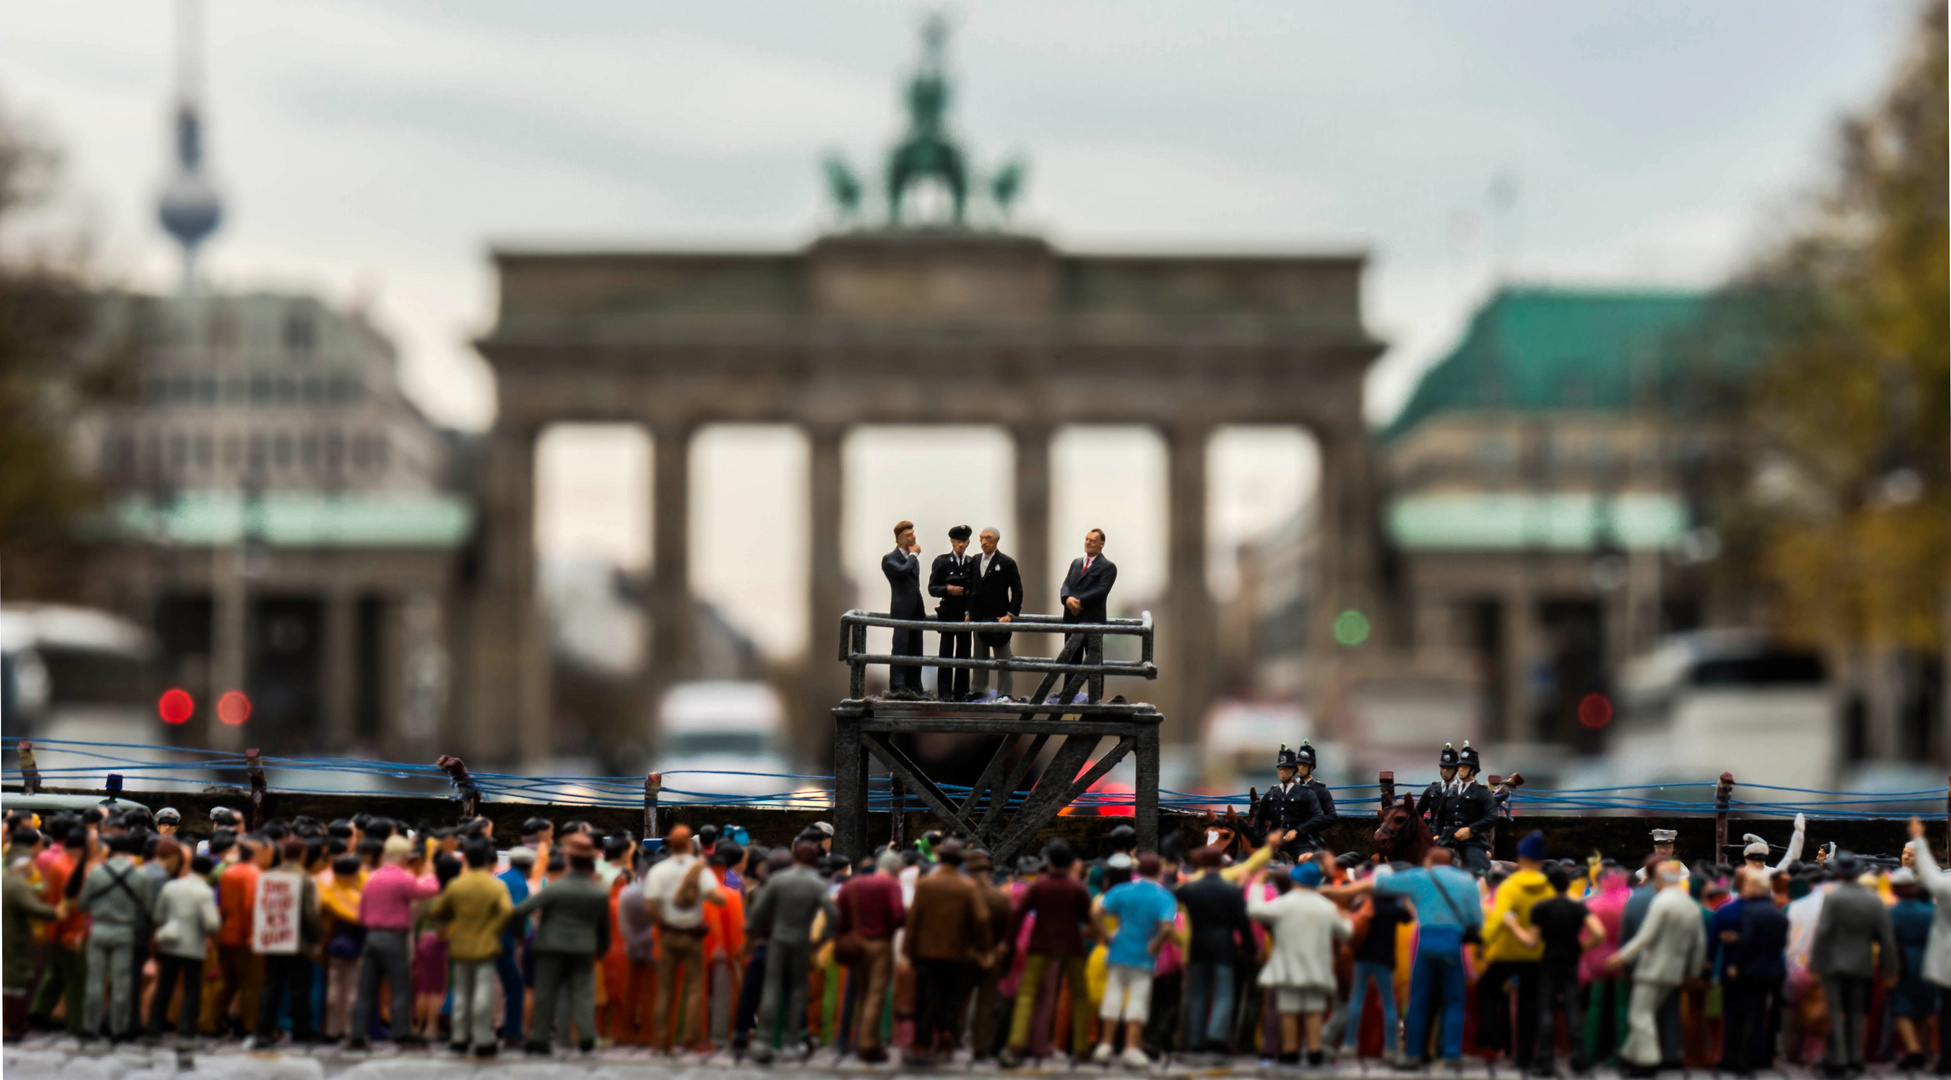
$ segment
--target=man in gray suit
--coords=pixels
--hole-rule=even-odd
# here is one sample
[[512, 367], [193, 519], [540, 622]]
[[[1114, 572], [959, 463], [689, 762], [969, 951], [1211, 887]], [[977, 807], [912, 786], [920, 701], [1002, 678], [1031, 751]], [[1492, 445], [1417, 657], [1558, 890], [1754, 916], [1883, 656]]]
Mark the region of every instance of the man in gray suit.
[[[1828, 1077], [1862, 1073], [1865, 1025], [1872, 985], [1879, 961], [1885, 977], [1894, 979], [1899, 972], [1902, 955], [1896, 941], [1888, 909], [1878, 895], [1858, 882], [1865, 869], [1862, 860], [1845, 851], [1831, 861], [1831, 873], [1836, 884], [1823, 900], [1810, 952], [1810, 971], [1821, 979], [1830, 1012], [1830, 1033], [1823, 1071]], [[1873, 957], [1872, 946], [1878, 946], [1877, 957]]]
[[[912, 522], [904, 520], [894, 525], [895, 549], [882, 557], [882, 568], [891, 590], [889, 613], [893, 618], [919, 621], [927, 618], [920, 585], [918, 546]], [[894, 664], [890, 670], [890, 694], [899, 696], [920, 695], [923, 690], [920, 665]], [[893, 630], [893, 656], [918, 656], [922, 655], [922, 630]]]
[[795, 1051], [804, 1040], [810, 955], [817, 943], [811, 934], [814, 915], [824, 912], [826, 933], [831, 933], [839, 918], [838, 908], [828, 892], [828, 883], [814, 868], [821, 849], [813, 841], [801, 840], [793, 846], [794, 867], [773, 875], [760, 890], [747, 918], [748, 939], [764, 938], [768, 942], [763, 988], [751, 1056], [755, 1063], [769, 1064], [775, 1055], [774, 1036], [780, 1029], [780, 1008], [786, 1008], [782, 1046]]
[[595, 1048], [594, 959], [608, 952], [610, 925], [608, 889], [595, 879], [596, 848], [586, 835], [578, 833], [562, 842], [569, 872], [532, 894], [510, 913], [510, 923], [517, 926], [526, 915], [539, 912], [541, 916], [532, 944], [535, 957], [535, 994], [532, 1020], [525, 1047], [528, 1055], [548, 1056], [550, 1033], [556, 1019], [558, 994], [566, 988], [569, 1015], [564, 1018], [563, 1042], [567, 1042], [568, 1024], [574, 1024], [579, 1045], [586, 1054]]

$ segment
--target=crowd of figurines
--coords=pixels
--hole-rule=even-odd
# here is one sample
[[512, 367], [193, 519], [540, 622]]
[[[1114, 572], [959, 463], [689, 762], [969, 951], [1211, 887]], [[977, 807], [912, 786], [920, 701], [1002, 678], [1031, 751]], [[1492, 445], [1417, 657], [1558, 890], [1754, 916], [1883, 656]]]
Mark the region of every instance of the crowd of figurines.
[[1748, 835], [1741, 866], [1675, 861], [1671, 830], [1654, 830], [1648, 856], [1564, 858], [1538, 830], [1517, 842], [1515, 863], [1492, 862], [1487, 837], [1498, 812], [1468, 745], [1441, 755], [1442, 781], [1386, 810], [1370, 856], [1324, 850], [1320, 830], [1336, 815], [1309, 746], [1279, 751], [1279, 782], [1249, 814], [1139, 852], [1129, 826], [1112, 830], [1103, 852], [1081, 853], [1059, 840], [1007, 867], [953, 834], [858, 856], [831, 851], [833, 830], [821, 824], [770, 850], [734, 827], [675, 828], [659, 844], [597, 834], [587, 822], [527, 821], [518, 842], [499, 850], [488, 819], [442, 829], [378, 819], [272, 821], [251, 833], [220, 808], [207, 840], [180, 835], [175, 811], [9, 816], [4, 868], [6, 1037], [59, 1026], [84, 1041], [165, 1038], [186, 1058], [202, 1036], [244, 1036], [250, 1050], [330, 1040], [359, 1052], [376, 1039], [482, 1057], [517, 1048], [531, 1056], [628, 1043], [667, 1053], [731, 1053], [758, 1064], [831, 1052], [912, 1067], [965, 1059], [1149, 1068], [1164, 1060], [1204, 1067], [1238, 1055], [1289, 1068], [1355, 1055], [1413, 1069], [1474, 1054], [1542, 1077], [1614, 1063], [1632, 1076], [1693, 1067], [1745, 1075], [1786, 1062], [1819, 1063], [1827, 1076], [1857, 1074], [1870, 1059], [1923, 1068], [1951, 1015], [1951, 887], [1913, 818], [1899, 859], [1867, 859], [1826, 846], [1804, 864], [1802, 818], [1785, 852]]

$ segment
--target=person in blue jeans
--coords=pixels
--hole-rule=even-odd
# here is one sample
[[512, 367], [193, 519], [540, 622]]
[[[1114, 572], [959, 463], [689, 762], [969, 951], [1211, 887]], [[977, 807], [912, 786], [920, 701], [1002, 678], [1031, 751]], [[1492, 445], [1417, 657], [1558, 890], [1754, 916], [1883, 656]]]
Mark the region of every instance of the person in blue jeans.
[[[505, 1009], [501, 1035], [504, 1041], [519, 1044], [524, 1036], [524, 980], [517, 953], [526, 932], [526, 919], [509, 919], [503, 930], [500, 953], [496, 961], [496, 972], [503, 991]], [[512, 902], [518, 904], [527, 899], [529, 892], [528, 876], [535, 859], [535, 850], [517, 846], [508, 852], [510, 867], [496, 876], [508, 889]]]
[[1357, 1048], [1370, 986], [1374, 986], [1382, 1008], [1383, 1056], [1393, 1060], [1399, 1055], [1395, 987], [1397, 928], [1413, 920], [1404, 905], [1393, 895], [1378, 892], [1367, 901], [1371, 909], [1365, 935], [1354, 951], [1353, 977], [1343, 1041], [1344, 1052], [1352, 1054]]
[[1404, 1059], [1426, 1064], [1434, 1009], [1441, 1009], [1440, 1056], [1453, 1061], [1461, 1058], [1465, 1007], [1465, 981], [1462, 952], [1466, 931], [1481, 932], [1483, 912], [1474, 876], [1454, 866], [1450, 850], [1433, 847], [1425, 857], [1422, 868], [1390, 873], [1378, 872], [1371, 880], [1374, 893], [1406, 899], [1413, 905], [1419, 925], [1417, 949], [1411, 976], [1410, 1000], [1405, 1035]]
[[1189, 935], [1185, 970], [1187, 1005], [1181, 1044], [1188, 1051], [1220, 1056], [1229, 1052], [1235, 1000], [1235, 963], [1241, 952], [1253, 949], [1254, 941], [1242, 885], [1223, 878], [1224, 853], [1220, 847], [1206, 846], [1192, 852], [1192, 862], [1199, 875], [1178, 887], [1177, 902], [1186, 912]]

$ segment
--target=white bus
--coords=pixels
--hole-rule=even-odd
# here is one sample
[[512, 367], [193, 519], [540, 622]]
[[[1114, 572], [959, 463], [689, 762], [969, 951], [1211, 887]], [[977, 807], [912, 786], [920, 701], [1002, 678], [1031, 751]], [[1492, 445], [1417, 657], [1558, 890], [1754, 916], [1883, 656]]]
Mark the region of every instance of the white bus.
[[[49, 604], [11, 604], [0, 606], [0, 727], [6, 736], [35, 739], [37, 764], [48, 787], [100, 788], [107, 773], [124, 771], [96, 754], [137, 761], [166, 761], [163, 752], [117, 748], [88, 751], [59, 745], [61, 740], [145, 746], [167, 743], [155, 706], [161, 687], [156, 684], [153, 640], [137, 624], [95, 609]], [[156, 787], [138, 772], [129, 776], [131, 787]]]
[[[1617, 784], [1713, 780], [1727, 770], [1737, 782], [1809, 789], [1833, 788], [1840, 749], [1837, 701], [1818, 655], [1783, 647], [1763, 634], [1745, 631], [1701, 631], [1674, 636], [1627, 666], [1621, 679], [1617, 712], [1608, 732], [1608, 770]], [[1760, 800], [1771, 796], [1753, 791], [1744, 797]]]

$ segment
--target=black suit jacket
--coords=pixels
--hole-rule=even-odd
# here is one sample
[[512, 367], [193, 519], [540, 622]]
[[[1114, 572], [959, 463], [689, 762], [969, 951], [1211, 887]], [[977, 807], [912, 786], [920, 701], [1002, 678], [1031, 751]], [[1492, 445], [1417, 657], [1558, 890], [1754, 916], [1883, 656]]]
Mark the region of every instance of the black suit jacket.
[[[973, 621], [986, 622], [993, 621], [1006, 614], [1013, 618], [1021, 614], [1024, 597], [1024, 589], [1017, 564], [1011, 557], [999, 551], [991, 559], [987, 573], [982, 573], [980, 552], [974, 557], [971, 573], [975, 582], [970, 598], [970, 613]], [[1007, 644], [1011, 639], [1010, 633], [986, 633], [981, 636], [991, 644]]]
[[[974, 558], [965, 553], [960, 559], [959, 569], [957, 556], [950, 552], [937, 556], [932, 563], [928, 587], [928, 594], [939, 599], [937, 614], [940, 619], [960, 621], [968, 611], [969, 600], [978, 567]], [[949, 584], [960, 584], [967, 590], [960, 596], [951, 595], [946, 590]]]
[[1080, 601], [1081, 610], [1074, 614], [1065, 605], [1063, 621], [1069, 623], [1102, 623], [1108, 620], [1108, 597], [1115, 582], [1117, 571], [1115, 565], [1107, 558], [1101, 555], [1094, 559], [1088, 573], [1084, 569], [1083, 557], [1075, 559], [1068, 570], [1060, 592], [1060, 602], [1075, 596]]
[[919, 582], [920, 561], [917, 555], [898, 549], [883, 556], [882, 567], [891, 589], [889, 613], [893, 618], [921, 620], [927, 617]]

